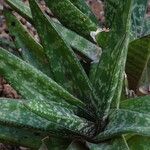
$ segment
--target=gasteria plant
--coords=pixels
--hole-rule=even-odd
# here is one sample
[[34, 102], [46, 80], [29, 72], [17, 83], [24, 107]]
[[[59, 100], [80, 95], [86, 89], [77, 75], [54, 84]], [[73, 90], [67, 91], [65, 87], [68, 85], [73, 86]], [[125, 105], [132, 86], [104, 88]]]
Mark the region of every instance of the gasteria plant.
[[[129, 99], [122, 98], [124, 94], [123, 89], [125, 71], [128, 77], [129, 88], [135, 90], [138, 86], [142, 75], [150, 56], [150, 19], [145, 18], [147, 4], [147, 0], [138, 1], [138, 0], [105, 0], [106, 16], [106, 25], [109, 29], [109, 33], [104, 31], [87, 5], [84, 0], [45, 0], [46, 4], [58, 20], [51, 18], [41, 10], [36, 0], [29, 0], [29, 6], [18, 0], [5, 0], [11, 8], [4, 9], [4, 13], [10, 33], [13, 39], [13, 43], [1, 40], [0, 57], [0, 73], [18, 92], [23, 98], [19, 100], [0, 98], [0, 141], [28, 147], [34, 149], [47, 150], [57, 150], [81, 150], [85, 149], [94, 150], [127, 150], [148, 150], [150, 146], [150, 97], [148, 96]], [[40, 41], [35, 40], [16, 17], [13, 12], [14, 10], [33, 25], [37, 31]]]

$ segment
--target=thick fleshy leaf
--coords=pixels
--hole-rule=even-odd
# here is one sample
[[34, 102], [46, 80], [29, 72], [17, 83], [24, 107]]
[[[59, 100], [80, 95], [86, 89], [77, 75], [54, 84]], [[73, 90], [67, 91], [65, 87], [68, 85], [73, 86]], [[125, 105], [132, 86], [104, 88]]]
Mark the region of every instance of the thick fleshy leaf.
[[85, 0], [70, 0], [75, 6], [87, 16], [94, 22], [97, 24], [99, 24], [99, 23], [97, 19], [87, 4]]
[[[0, 49], [0, 69], [1, 75], [3, 75], [4, 76], [6, 80], [8, 80], [11, 85], [26, 99], [32, 99], [45, 100], [45, 99], [53, 101], [63, 102], [64, 100], [68, 102], [77, 106], [83, 106], [83, 103], [79, 100], [73, 96], [65, 90], [50, 78], [32, 66], [18, 58], [12, 54], [1, 48]], [[63, 97], [63, 101], [62, 99]]]
[[[93, 83], [96, 90], [99, 95], [99, 101], [97, 101], [98, 108], [97, 112], [99, 117], [102, 119], [102, 118], [106, 118], [109, 112], [110, 107], [113, 100], [117, 101], [116, 102], [116, 106], [118, 106], [118, 104], [121, 94], [122, 93], [117, 91], [119, 90], [117, 89], [122, 90], [118, 88], [118, 86], [122, 88], [123, 79], [127, 54], [128, 48], [129, 38], [129, 34], [131, 23], [131, 8], [132, 4], [131, 0], [125, 1], [122, 0], [117, 2], [113, 0], [108, 0], [107, 3], [115, 6], [115, 12], [120, 15], [115, 15], [113, 19], [114, 22], [113, 22], [111, 30], [108, 34], [107, 45], [104, 47], [102, 55], [98, 65], [97, 68], [95, 76], [94, 83]], [[100, 46], [101, 44], [99, 40], [101, 35], [101, 33], [97, 35], [97, 41]], [[110, 17], [112, 17], [111, 14]]]
[[133, 0], [132, 16], [132, 20], [130, 21], [132, 21], [131, 36], [131, 40], [137, 39], [137, 38], [141, 37], [142, 32], [143, 34], [143, 29], [144, 19], [147, 9], [146, 9], [148, 5], [146, 4], [148, 4], [148, 0], [141, 0], [143, 1], [137, 0]]
[[110, 140], [110, 141], [98, 144], [94, 144], [88, 143], [89, 149], [92, 150], [129, 150], [128, 146], [125, 139], [123, 138], [125, 137], [119, 137], [121, 138], [117, 138], [113, 140]]
[[26, 108], [25, 107], [22, 103], [22, 101], [10, 99], [6, 99], [2, 98], [0, 100], [0, 121], [2, 124], [6, 124], [9, 126], [11, 126], [19, 128], [28, 128], [28, 130], [40, 132], [43, 131], [45, 132], [45, 136], [51, 134], [55, 135], [56, 136], [66, 136], [67, 132], [69, 135], [69, 131], [67, 131], [61, 126], [52, 122], [45, 120], [47, 119], [42, 118], [39, 116], [33, 113]]
[[43, 137], [44, 139], [44, 135], [42, 136], [41, 134], [41, 136], [37, 133], [36, 135], [36, 132], [32, 132], [24, 129], [21, 129], [13, 127], [8, 127], [5, 125], [6, 126], [0, 125], [0, 141], [4, 143], [6, 142], [7, 143], [14, 144], [20, 146], [20, 145], [28, 147], [35, 149], [38, 149], [40, 146], [42, 142], [41, 141]]
[[43, 118], [44, 118], [52, 122], [53, 123], [58, 125], [78, 135], [80, 135], [84, 136], [88, 138], [92, 137], [95, 133], [95, 127], [94, 123], [88, 121], [75, 115], [72, 113], [66, 108], [65, 108], [58, 106], [52, 104], [54, 103], [48, 103], [48, 104], [44, 102], [40, 102], [35, 100], [30, 100], [32, 101], [25, 101], [24, 104], [26, 107]]
[[[0, 125], [0, 141], [7, 144], [14, 144], [20, 146], [20, 145], [23, 146], [34, 149], [39, 149], [42, 143], [42, 141], [46, 136], [46, 134], [44, 133], [39, 133], [35, 131], [30, 131], [27, 129], [22, 129], [8, 126]], [[44, 142], [48, 149], [52, 149], [53, 148], [58, 149], [65, 150], [69, 143], [65, 140], [53, 138], [49, 137], [51, 138], [46, 139]]]
[[51, 19], [48, 20], [44, 14], [43, 14], [35, 0], [30, 0], [30, 5], [33, 15], [34, 21], [36, 25], [36, 28], [38, 32], [41, 39], [42, 45], [43, 43], [44, 50], [48, 58], [50, 59], [51, 63], [51, 68], [54, 75], [54, 80], [61, 85], [71, 93], [76, 96], [82, 99], [86, 104], [91, 105], [91, 100], [93, 105], [93, 91], [92, 86], [87, 76], [75, 55], [73, 51], [69, 46], [63, 39], [60, 34], [57, 30], [53, 25], [53, 23], [51, 23]]
[[26, 5], [26, 4], [19, 0], [20, 1], [16, 0], [11, 1], [13, 0], [5, 0], [15, 11], [17, 9], [18, 10], [20, 15], [25, 16], [23, 17], [30, 19], [28, 20], [32, 20], [31, 17], [32, 19], [31, 12], [29, 6]]
[[150, 35], [150, 17], [147, 17], [144, 21], [143, 27], [142, 36], [146, 36]]
[[[139, 35], [142, 29], [143, 21], [145, 16], [147, 4], [148, 0], [142, 0], [142, 1], [140, 0], [136, 1], [138, 0], [133, 0], [132, 2], [132, 6], [130, 14], [131, 12], [132, 14], [132, 19], [131, 17], [132, 26], [131, 30], [133, 33], [131, 34], [135, 34], [133, 36], [133, 38], [137, 36], [138, 36], [138, 33]], [[118, 17], [118, 10], [117, 12], [118, 7], [118, 3], [120, 5], [119, 7], [122, 8], [124, 4], [120, 1], [110, 0], [104, 0], [105, 4], [105, 14], [107, 27], [111, 28], [112, 30], [112, 28], [114, 25], [114, 24], [118, 25], [118, 29], [119, 28], [122, 26], [126, 25], [124, 18], [123, 20], [124, 20], [123, 22], [119, 20], [117, 21], [116, 22], [116, 17]]]
[[139, 113], [134, 111], [119, 109], [111, 113], [109, 117], [109, 122], [106, 127], [105, 130], [95, 137], [94, 140], [98, 141], [99, 142], [108, 139], [113, 138], [115, 136], [119, 136], [123, 134], [131, 133], [139, 135], [150, 136], [150, 115], [148, 115], [144, 113]]
[[142, 96], [144, 97], [139, 97], [131, 99], [125, 100], [120, 103], [120, 108], [123, 109], [127, 109], [133, 111], [135, 111], [141, 113], [150, 114], [150, 96]]
[[88, 17], [84, 14], [68, 0], [62, 0], [64, 1], [58, 0], [54, 0], [56, 1], [50, 0], [45, 0], [45, 1], [50, 9], [54, 14], [60, 21], [63, 25], [71, 29], [81, 35], [85, 37], [90, 38], [90, 32], [92, 31], [96, 31], [97, 29], [97, 25], [95, 25], [95, 23], [91, 21], [89, 17]]
[[99, 47], [96, 45], [92, 43], [84, 38], [80, 36], [74, 32], [66, 28], [59, 24], [54, 22], [54, 25], [56, 28], [61, 34], [64, 40], [73, 48], [80, 53], [85, 56], [91, 61], [98, 62], [102, 51], [101, 51], [100, 47]]
[[21, 55], [21, 58], [35, 67], [40, 70], [44, 73], [51, 77], [52, 77], [52, 73], [50, 71], [50, 64], [45, 54], [44, 53], [42, 46], [34, 40], [34, 39], [29, 33], [17, 19], [10, 11], [4, 12], [5, 16], [9, 30], [10, 34], [14, 37], [14, 41], [18, 50], [20, 55]]
[[126, 68], [126, 72], [128, 77], [129, 83], [129, 88], [135, 90], [137, 87], [141, 78], [143, 72], [150, 57], [150, 37], [144, 37], [139, 39], [138, 39], [131, 42], [129, 46], [128, 56], [127, 59]]
[[[53, 24], [61, 34], [65, 41], [73, 48], [79, 52], [84, 55], [89, 59], [92, 61], [96, 61], [97, 62], [101, 53], [101, 49], [99, 47], [85, 39], [74, 32], [73, 32], [70, 30], [59, 24], [54, 21]], [[34, 24], [30, 8], [26, 5], [20, 1], [16, 0], [12, 1], [13, 0], [6, 0], [6, 1], [10, 6], [14, 8], [14, 10], [18, 12], [19, 14], [25, 18], [30, 22]]]
[[149, 150], [150, 148], [150, 138], [149, 137], [139, 136], [135, 136], [137, 135], [134, 136], [127, 140], [127, 142], [129, 146], [130, 149], [133, 150], [139, 150], [137, 149], [142, 150]]

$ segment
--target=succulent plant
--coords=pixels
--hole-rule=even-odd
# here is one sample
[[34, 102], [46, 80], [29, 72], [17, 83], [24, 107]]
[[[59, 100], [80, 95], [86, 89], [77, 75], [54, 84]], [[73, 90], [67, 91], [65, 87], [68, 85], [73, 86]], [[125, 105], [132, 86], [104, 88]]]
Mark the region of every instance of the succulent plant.
[[[108, 150], [138, 150], [148, 150], [150, 146], [150, 96], [127, 98], [124, 88], [136, 90], [140, 82], [150, 56], [150, 19], [145, 17], [147, 5], [147, 0], [140, 1], [136, 0], [105, 0], [105, 11], [106, 23], [105, 27], [109, 28], [109, 31], [104, 30], [95, 17], [86, 3], [82, 0], [45, 0], [46, 5], [52, 12], [56, 19], [50, 17], [40, 9], [38, 2], [35, 0], [29, 0], [29, 5], [25, 5], [22, 1], [16, 0], [5, 0], [10, 7], [4, 8], [4, 13], [9, 31], [13, 41], [1, 41], [0, 54], [0, 73], [15, 90], [21, 95], [21, 99], [16, 99], [0, 98], [0, 141], [28, 147], [32, 149], [37, 149], [44, 150], [48, 149], [53, 150], [82, 150], [86, 149], [93, 150], [99, 150], [103, 149]], [[14, 14], [16, 12], [32, 24], [37, 31], [40, 40], [35, 39]]]

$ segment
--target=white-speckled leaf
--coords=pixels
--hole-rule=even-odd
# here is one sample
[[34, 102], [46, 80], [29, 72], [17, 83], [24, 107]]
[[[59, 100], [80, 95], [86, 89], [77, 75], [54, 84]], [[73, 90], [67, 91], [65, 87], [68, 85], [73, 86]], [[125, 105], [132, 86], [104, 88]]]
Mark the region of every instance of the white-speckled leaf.
[[136, 112], [148, 114], [150, 115], [150, 96], [142, 96], [144, 97], [139, 97], [131, 99], [125, 100], [120, 103], [120, 108], [123, 109], [127, 109], [132, 111], [136, 111]]
[[[73, 48], [81, 53], [87, 57], [91, 60], [93, 61], [97, 61], [99, 58], [100, 53], [101, 55], [101, 49], [97, 46], [84, 38], [80, 36], [74, 32], [70, 30], [59, 24], [52, 21], [53, 24], [54, 22], [54, 25], [61, 34], [65, 41]], [[34, 23], [31, 12], [30, 8], [26, 5], [20, 1], [16, 0], [6, 0], [6, 1], [10, 6], [14, 8], [15, 11], [19, 13], [19, 14], [25, 18], [30, 22], [33, 24], [35, 24]]]
[[85, 72], [79, 62], [73, 51], [70, 47], [61, 36], [53, 24], [50, 18], [48, 20], [47, 18], [42, 12], [35, 0], [29, 0], [35, 25], [38, 32], [45, 52], [48, 58], [50, 59], [51, 63], [51, 71], [52, 71], [54, 75], [54, 79], [57, 83], [61, 85], [72, 94], [77, 97], [78, 97], [84, 101], [82, 102], [84, 102], [91, 107], [94, 102], [93, 101], [93, 89], [91, 84]]
[[72, 113], [66, 108], [64, 108], [60, 106], [55, 105], [52, 103], [38, 102], [35, 100], [31, 100], [29, 101], [25, 101], [24, 104], [27, 108], [37, 114], [43, 118], [44, 118], [60, 126], [61, 126], [66, 129], [78, 135], [81, 135], [89, 138], [93, 136], [95, 132], [95, 127], [94, 123], [91, 122], [77, 116]]
[[67, 132], [69, 135], [69, 130], [68, 133], [66, 129], [61, 126], [59, 126], [59, 125], [49, 121], [33, 113], [26, 108], [25, 107], [20, 100], [15, 100], [11, 99], [1, 98], [0, 101], [0, 122], [4, 124], [7, 124], [8, 126], [12, 126], [20, 128], [28, 128], [30, 131], [31, 129], [36, 132], [37, 131], [39, 132], [44, 131], [47, 135], [52, 134], [56, 135], [57, 136], [66, 136]]
[[131, 19], [132, 23], [131, 34], [131, 39], [130, 39], [131, 41], [135, 39], [140, 38], [143, 32], [144, 27], [143, 29], [145, 15], [147, 10], [148, 2], [148, 0], [133, 0], [132, 13], [132, 21]]
[[44, 73], [51, 77], [52, 77], [51, 69], [50, 68], [50, 64], [44, 52], [42, 47], [30, 34], [23, 26], [19, 20], [13, 15], [11, 11], [5, 11], [4, 15], [5, 15], [6, 20], [10, 35], [14, 37], [13, 38], [21, 58], [35, 67], [40, 70]]
[[123, 134], [131, 133], [139, 135], [150, 136], [150, 115], [143, 113], [139, 113], [134, 111], [123, 109], [119, 109], [114, 111], [109, 115], [108, 122], [109, 120], [109, 122], [103, 132], [102, 132], [94, 138], [95, 140], [100, 142], [101, 141], [112, 138], [116, 136], [119, 136]]
[[18, 58], [12, 54], [1, 48], [0, 49], [0, 69], [1, 75], [3, 75], [8, 82], [23, 96], [23, 98], [27, 99], [31, 99], [46, 100], [62, 102], [66, 101], [77, 106], [83, 106], [83, 103], [79, 100], [73, 96], [55, 82], [50, 78], [46, 76], [46, 75], [39, 71], [37, 69]]
[[[107, 33], [107, 44], [103, 47], [103, 51], [101, 57], [101, 58], [97, 67], [95, 76], [94, 83], [93, 83], [96, 90], [99, 95], [99, 99], [97, 102], [98, 108], [97, 113], [100, 119], [105, 118], [106, 118], [109, 112], [110, 107], [113, 101], [115, 104], [117, 108], [121, 94], [120, 90], [122, 89], [123, 77], [125, 68], [125, 64], [127, 56], [128, 47], [129, 41], [129, 33], [131, 25], [131, 8], [132, 4], [131, 0], [123, 1], [125, 0], [120, 0], [116, 2], [115, 0], [108, 0], [107, 3], [109, 5], [114, 9], [115, 7], [115, 13], [120, 14], [114, 16], [110, 32]], [[101, 45], [101, 33], [99, 33], [96, 37], [98, 44]], [[111, 18], [113, 14], [110, 14], [109, 18]], [[107, 11], [111, 11], [111, 8], [110, 10]]]

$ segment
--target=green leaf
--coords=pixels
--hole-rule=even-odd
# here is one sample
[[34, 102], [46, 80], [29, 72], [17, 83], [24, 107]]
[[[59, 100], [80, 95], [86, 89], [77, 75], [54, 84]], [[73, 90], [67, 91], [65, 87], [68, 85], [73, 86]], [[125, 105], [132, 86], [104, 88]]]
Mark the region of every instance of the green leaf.
[[8, 127], [5, 125], [6, 126], [0, 125], [0, 141], [4, 143], [6, 142], [7, 143], [14, 144], [19, 146], [20, 145], [28, 147], [35, 149], [38, 149], [40, 146], [42, 138], [44, 138], [44, 136], [39, 134], [35, 132], [33, 132], [26, 130], [13, 127]]
[[147, 17], [144, 21], [143, 27], [142, 36], [146, 36], [150, 35], [150, 27], [149, 29], [150, 25], [150, 17]]
[[26, 99], [34, 99], [43, 100], [48, 99], [46, 100], [56, 101], [60, 102], [67, 101], [71, 104], [78, 106], [83, 106], [83, 103], [79, 100], [73, 96], [65, 90], [50, 78], [45, 75], [32, 66], [23, 61], [12, 54], [1, 48], [0, 49], [0, 69], [1, 75], [3, 75], [4, 76], [6, 80], [8, 80], [11, 85]]
[[141, 113], [150, 114], [150, 96], [142, 96], [144, 97], [139, 97], [131, 99], [125, 100], [120, 103], [120, 108], [123, 109], [127, 109], [133, 111], [135, 111]]
[[[61, 34], [61, 35], [68, 44], [73, 48], [84, 55], [89, 59], [92, 61], [96, 61], [97, 62], [101, 53], [101, 49], [97, 46], [89, 41], [80, 36], [74, 32], [57, 23], [54, 21], [52, 21], [53, 24]], [[34, 23], [31, 12], [30, 8], [22, 2], [17, 0], [11, 1], [13, 0], [6, 0], [6, 1], [10, 6], [14, 8], [14, 10], [20, 14], [20, 15], [24, 17], [30, 22], [33, 24], [35, 24]], [[24, 11], [25, 10], [27, 11]]]
[[13, 0], [5, 0], [13, 9], [19, 11], [19, 13], [20, 15], [26, 17], [24, 18], [28, 18], [31, 22], [32, 21], [32, 17], [30, 9], [28, 5], [27, 5], [23, 2], [19, 0], [20, 1], [16, 0], [11, 1]]
[[150, 148], [150, 138], [148, 137], [140, 136], [136, 136], [136, 135], [132, 137], [127, 141], [127, 142], [129, 146], [130, 149], [133, 150], [139, 150], [137, 149], [142, 150], [149, 150]]
[[[129, 39], [129, 33], [131, 25], [131, 8], [132, 4], [131, 0], [125, 1], [122, 0], [117, 2], [113, 0], [108, 0], [107, 3], [109, 5], [115, 6], [115, 12], [120, 15], [115, 15], [113, 19], [113, 23], [110, 32], [108, 32], [107, 43], [103, 50], [99, 63], [97, 67], [94, 82], [93, 84], [96, 90], [99, 95], [99, 99], [101, 99], [97, 101], [97, 103], [98, 108], [97, 113], [100, 119], [102, 119], [106, 118], [109, 112], [110, 107], [114, 99], [117, 107], [118, 105], [121, 94], [120, 89], [119, 90], [120, 86], [122, 88], [125, 65], [127, 55]], [[101, 45], [100, 41], [101, 41], [99, 36], [101, 35], [101, 33], [97, 35], [97, 41], [99, 45]], [[111, 14], [110, 17], [112, 17]]]
[[99, 24], [98, 20], [97, 19], [87, 4], [85, 0], [70, 0], [77, 8], [87, 16], [94, 22], [96, 23], [94, 24]]
[[56, 136], [64, 136], [68, 133], [69, 135], [69, 131], [65, 130], [65, 128], [63, 128], [57, 124], [54, 123], [46, 120], [47, 119], [42, 118], [37, 115], [33, 113], [27, 109], [25, 107], [22, 103], [23, 102], [19, 100], [7, 99], [3, 98], [1, 99], [0, 100], [0, 122], [1, 124], [5, 124], [8, 126], [20, 128], [25, 128], [32, 131], [32, 130], [35, 131], [42, 133], [40, 132], [44, 132], [45, 136], [47, 136], [50, 134], [52, 134]]
[[143, 31], [144, 18], [146, 13], [148, 4], [148, 0], [136, 1], [138, 0], [133, 0], [133, 4], [132, 7], [133, 5], [132, 12], [132, 18], [131, 22], [132, 21], [131, 36], [131, 40], [136, 39], [140, 37], [141, 37], [141, 35]]
[[128, 76], [129, 84], [129, 88], [135, 90], [137, 87], [141, 78], [143, 72], [150, 57], [150, 38], [148, 37], [144, 37], [139, 39], [138, 39], [131, 42], [129, 46], [127, 61], [126, 66], [126, 72]]
[[31, 101], [25, 101], [24, 104], [27, 108], [43, 118], [44, 118], [50, 121], [55, 124], [60, 126], [76, 134], [77, 135], [81, 135], [89, 138], [93, 136], [95, 133], [95, 127], [94, 123], [88, 121], [75, 115], [72, 113], [66, 108], [65, 108], [48, 103], [50, 104], [47, 104], [47, 103], [34, 100], [29, 100]]
[[50, 64], [47, 58], [44, 53], [42, 46], [38, 43], [34, 39], [29, 33], [23, 26], [20, 21], [18, 21], [14, 15], [9, 11], [8, 11], [4, 13], [5, 15], [5, 16], [9, 30], [10, 34], [14, 37], [14, 41], [18, 50], [20, 55], [21, 55], [21, 58], [35, 67], [40, 70], [44, 73], [51, 77], [52, 75], [50, 71]]
[[97, 26], [84, 14], [68, 0], [62, 0], [64, 1], [58, 0], [54, 0], [56, 1], [50, 0], [45, 0], [45, 1], [50, 9], [54, 14], [60, 21], [63, 25], [71, 29], [81, 35], [90, 39], [90, 33], [91, 31], [95, 31], [97, 30]]
[[144, 114], [145, 113], [140, 113], [128, 110], [120, 109], [118, 109], [111, 113], [108, 119], [109, 119], [109, 123], [106, 125], [105, 130], [95, 137], [94, 140], [96, 140], [98, 142], [115, 137], [115, 136], [119, 136], [123, 134], [126, 134], [131, 133], [139, 135], [150, 136], [150, 115]]
[[100, 47], [99, 47], [91, 42], [87, 40], [81, 36], [80, 36], [74, 32], [68, 29], [61, 25], [62, 24], [56, 23], [54, 21], [54, 25], [59, 32], [63, 38], [72, 48], [76, 50], [75, 52], [77, 51], [86, 57], [91, 61], [98, 62], [101, 54], [101, 50]]
[[42, 42], [44, 49], [45, 52], [47, 56], [51, 62], [51, 68], [55, 78], [54, 80], [61, 85], [71, 93], [76, 96], [82, 99], [86, 104], [91, 105], [91, 101], [93, 101], [93, 89], [90, 82], [89, 81], [87, 76], [71, 48], [69, 46], [64, 40], [53, 24], [52, 22], [51, 24], [51, 19], [48, 20], [44, 14], [43, 14], [38, 5], [34, 0], [30, 0], [30, 5], [33, 15], [34, 21], [35, 19], [36, 28], [38, 32]]
[[[99, 94], [100, 101], [97, 102], [98, 108], [98, 115], [102, 117], [106, 117], [109, 111], [110, 106], [112, 102], [112, 100], [114, 96], [119, 98], [121, 93], [118, 93], [118, 95], [116, 95], [117, 85], [118, 87], [119, 82], [122, 82], [124, 73], [125, 64], [127, 53], [127, 47], [129, 39], [129, 37], [128, 35], [124, 35], [115, 45], [111, 43], [103, 52], [98, 66], [97, 69], [94, 82], [94, 86]], [[113, 43], [115, 43], [114, 40]], [[118, 101], [117, 98], [116, 101]], [[122, 68], [121, 70], [119, 69]]]
[[118, 138], [116, 138], [113, 140], [107, 141], [109, 142], [105, 142], [98, 144], [96, 144], [88, 143], [88, 145], [90, 149], [91, 150], [129, 150], [128, 146], [125, 139], [122, 137]]
[[[29, 131], [28, 129], [24, 129], [12, 127], [4, 125], [0, 125], [0, 141], [7, 144], [14, 144], [20, 146], [20, 145], [23, 146], [34, 149], [38, 149], [42, 143], [42, 141], [46, 136], [46, 134], [39, 133], [35, 131]], [[45, 145], [50, 149], [55, 148], [56, 150], [58, 149], [65, 150], [69, 142], [64, 141], [66, 140], [61, 139], [57, 139], [53, 137], [52, 139], [52, 137], [49, 139], [44, 141]]]

